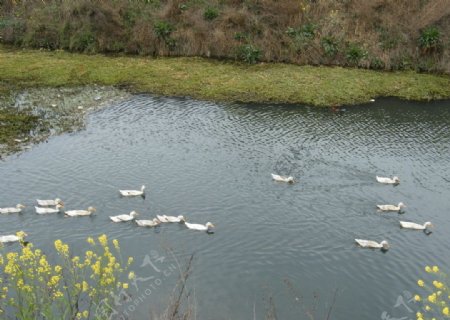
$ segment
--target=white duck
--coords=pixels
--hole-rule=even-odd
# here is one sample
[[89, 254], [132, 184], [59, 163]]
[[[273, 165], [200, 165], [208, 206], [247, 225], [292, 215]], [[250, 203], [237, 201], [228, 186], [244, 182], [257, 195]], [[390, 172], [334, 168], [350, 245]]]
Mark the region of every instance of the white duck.
[[60, 212], [60, 208], [63, 208], [64, 206], [60, 204], [57, 204], [55, 208], [48, 208], [44, 207], [44, 208], [35, 206], [36, 213], [39, 214], [43, 214], [58, 213]]
[[21, 204], [17, 204], [16, 207], [0, 208], [0, 214], [18, 213], [20, 213], [25, 206]]
[[63, 201], [61, 199], [57, 198], [53, 200], [44, 200], [36, 199], [37, 202], [39, 206], [55, 206], [59, 204], [62, 205], [64, 205]]
[[360, 246], [364, 248], [373, 248], [378, 249], [387, 250], [390, 248], [389, 243], [385, 240], [384, 240], [379, 243], [375, 241], [359, 239], [355, 239], [356, 243]]
[[400, 212], [402, 208], [404, 208], [407, 206], [402, 203], [404, 202], [399, 202], [398, 205], [377, 205], [378, 210], [381, 211], [389, 211]]
[[119, 190], [119, 191], [121, 195], [126, 197], [133, 196], [144, 196], [145, 194], [145, 185], [142, 185], [141, 189], [139, 190]]
[[73, 210], [65, 211], [65, 215], [68, 216], [72, 217], [79, 216], [89, 216], [94, 212], [97, 210], [93, 207], [91, 206], [86, 210]]
[[273, 179], [274, 180], [280, 182], [294, 183], [294, 178], [291, 176], [281, 176], [276, 174], [271, 174]]
[[380, 183], [389, 184], [398, 184], [400, 183], [400, 179], [396, 176], [395, 176], [392, 178], [386, 177], [382, 177], [376, 176], [376, 180]]
[[430, 222], [426, 222], [422, 225], [416, 223], [410, 222], [400, 221], [400, 224], [402, 228], [418, 230], [426, 230], [433, 227], [433, 224]]
[[157, 215], [157, 218], [160, 222], [165, 223], [169, 222], [170, 223], [181, 223], [186, 221], [183, 215], [180, 215], [176, 217], [174, 216], [161, 215]]
[[0, 236], [0, 243], [16, 242], [19, 241], [24, 240], [22, 239], [28, 235], [25, 232], [21, 231], [22, 232], [17, 232], [16, 235], [8, 235]]
[[186, 222], [183, 224], [185, 224], [187, 228], [193, 230], [202, 231], [211, 232], [211, 229], [216, 227], [210, 222], [207, 222], [205, 225], [201, 224], [194, 224]]
[[135, 220], [138, 226], [147, 227], [155, 227], [157, 226], [162, 222], [156, 218], [155, 218], [151, 220]]
[[123, 222], [130, 221], [135, 219], [135, 217], [139, 215], [139, 213], [135, 211], [132, 211], [128, 214], [124, 214], [115, 216], [111, 216], [109, 217], [112, 221], [117, 223], [118, 222]]

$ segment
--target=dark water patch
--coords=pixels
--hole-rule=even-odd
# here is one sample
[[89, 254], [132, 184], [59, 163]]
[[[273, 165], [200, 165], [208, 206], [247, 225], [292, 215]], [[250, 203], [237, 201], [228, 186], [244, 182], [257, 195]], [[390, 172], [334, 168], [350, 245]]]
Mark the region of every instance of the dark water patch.
[[[379, 318], [384, 311], [399, 317], [410, 315], [393, 307], [404, 290], [414, 292], [424, 265], [435, 264], [447, 270], [450, 265], [448, 238], [450, 224], [448, 220], [450, 183], [450, 104], [446, 102], [423, 104], [382, 99], [370, 105], [348, 108], [343, 112], [298, 106], [224, 105], [190, 100], [136, 95], [89, 115], [87, 129], [68, 135], [57, 136], [16, 158], [9, 158], [1, 164], [0, 207], [23, 202], [30, 207], [20, 215], [2, 216], [1, 235], [26, 229], [30, 241], [49, 249], [57, 238], [63, 239], [76, 248], [83, 249], [86, 237], [105, 233], [120, 240], [124, 252], [135, 257], [137, 275], [158, 276], [153, 269], [140, 268], [139, 263], [152, 250], [166, 255], [165, 248], [172, 247], [177, 258], [196, 255], [191, 284], [197, 300], [197, 319], [240, 319], [252, 317], [254, 308], [258, 318], [263, 318], [267, 307], [267, 293], [273, 294], [279, 319], [297, 319], [304, 316], [285, 283], [285, 278], [305, 296], [305, 303], [311, 305], [315, 291], [321, 298], [320, 308], [326, 309], [336, 287], [339, 291], [332, 319]], [[140, 211], [142, 219], [151, 218], [157, 214], [184, 215], [189, 221], [197, 223], [213, 222], [217, 227], [214, 236], [191, 231], [178, 224], [164, 225], [156, 229], [139, 228], [131, 223], [112, 224], [107, 216], [127, 213], [132, 210]], [[98, 212], [93, 218], [68, 219], [55, 215], [40, 217], [31, 210], [35, 198], [53, 198], [57, 196], [65, 200], [67, 210], [96, 206]], [[165, 283], [132, 314], [135, 319], [146, 318], [149, 308], [160, 308], [171, 291], [175, 279]], [[400, 229], [399, 220], [420, 222], [431, 221], [437, 226], [431, 235]], [[359, 249], [354, 243], [355, 238], [389, 241], [392, 247], [388, 252]], [[119, 197], [118, 189], [147, 185], [147, 198], [124, 199]], [[404, 215], [377, 212], [375, 205], [401, 202], [408, 206]], [[270, 173], [289, 174], [298, 179], [298, 183], [291, 185], [273, 182]], [[400, 176], [401, 184], [394, 187], [375, 182], [375, 175], [394, 176]]]

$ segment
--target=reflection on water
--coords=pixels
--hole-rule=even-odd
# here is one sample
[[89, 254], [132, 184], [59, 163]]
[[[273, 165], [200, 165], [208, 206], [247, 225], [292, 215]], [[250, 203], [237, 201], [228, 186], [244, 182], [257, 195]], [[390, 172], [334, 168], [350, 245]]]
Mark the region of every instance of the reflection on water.
[[[0, 235], [26, 229], [31, 242], [48, 249], [56, 238], [62, 238], [75, 248], [83, 247], [87, 236], [105, 233], [120, 240], [124, 254], [135, 256], [137, 273], [143, 277], [158, 276], [158, 271], [142, 262], [149, 253], [166, 257], [165, 267], [195, 253], [191, 288], [195, 294], [198, 319], [249, 319], [255, 307], [257, 319], [264, 319], [268, 294], [273, 296], [279, 319], [296, 319], [304, 317], [301, 305], [286, 282], [302, 295], [304, 305], [311, 303], [314, 292], [320, 297], [319, 310], [329, 307], [335, 288], [339, 293], [333, 311], [333, 319], [379, 318], [384, 311], [393, 317], [412, 316], [406, 308], [393, 307], [404, 291], [414, 292], [415, 283], [425, 264], [450, 265], [449, 221], [450, 163], [450, 102], [423, 104], [384, 99], [367, 106], [347, 108], [345, 112], [298, 106], [225, 105], [188, 100], [139, 95], [90, 115], [87, 130], [54, 138], [19, 156], [13, 156], [0, 164], [0, 207], [24, 202], [29, 206], [21, 215], [1, 216]], [[107, 216], [128, 213], [132, 210], [140, 212], [140, 219], [153, 218], [156, 214], [183, 215], [193, 223], [213, 222], [217, 227], [214, 236], [189, 230], [178, 224], [164, 225], [155, 229], [138, 228], [132, 223], [112, 224]], [[38, 216], [33, 212], [34, 199], [57, 197], [64, 199], [67, 209], [85, 209], [91, 205], [98, 209], [94, 217], [71, 219], [58, 215]], [[163, 279], [144, 303], [139, 305], [131, 318], [140, 319], [164, 305], [176, 279], [174, 274]], [[390, 241], [391, 250], [386, 253], [356, 248], [353, 238]], [[399, 220], [419, 222], [431, 221], [437, 226], [431, 235], [399, 229]], [[376, 212], [375, 204], [401, 202], [408, 206], [404, 215]], [[146, 198], [121, 198], [117, 190], [138, 188], [146, 184]], [[400, 176], [401, 184], [396, 187], [375, 183], [375, 175], [395, 175]], [[292, 175], [300, 181], [292, 185], [273, 182], [270, 173]]]

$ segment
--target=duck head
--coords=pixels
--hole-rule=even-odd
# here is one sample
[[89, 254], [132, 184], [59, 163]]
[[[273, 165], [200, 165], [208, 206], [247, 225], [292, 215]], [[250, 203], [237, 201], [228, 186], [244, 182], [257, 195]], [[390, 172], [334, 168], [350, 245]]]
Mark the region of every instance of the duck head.
[[185, 217], [183, 215], [179, 215], [178, 218], [182, 224], [183, 223], [186, 222]]
[[388, 242], [385, 240], [384, 240], [380, 243], [382, 247], [382, 250], [389, 250], [390, 246]]
[[29, 235], [23, 231], [19, 231], [16, 233], [17, 237], [20, 237], [18, 238], [23, 239], [25, 237]]
[[64, 206], [64, 204], [62, 200], [58, 198], [56, 198], [55, 201], [56, 204], [60, 204], [60, 205]]
[[398, 206], [401, 210], [401, 208], [406, 208], [406, 206], [403, 202], [399, 202]]
[[144, 192], [145, 188], [145, 185], [142, 185], [141, 188], [141, 192]]
[[26, 206], [21, 204], [17, 204], [16, 207], [18, 209], [22, 209], [26, 207]]
[[400, 183], [400, 181], [399, 177], [395, 176], [394, 176], [392, 180], [396, 183], [398, 183], [396, 184]]
[[425, 229], [432, 228], [434, 227], [432, 223], [430, 222], [425, 222], [424, 225]]
[[96, 208], [95, 208], [91, 206], [86, 210], [89, 211], [91, 213], [96, 211]]
[[215, 228], [215, 224], [214, 226], [211, 222], [207, 222], [205, 225], [208, 229], [213, 228]]
[[135, 211], [131, 211], [133, 212], [130, 212], [130, 216], [133, 217], [135, 217], [139, 215], [139, 213]]

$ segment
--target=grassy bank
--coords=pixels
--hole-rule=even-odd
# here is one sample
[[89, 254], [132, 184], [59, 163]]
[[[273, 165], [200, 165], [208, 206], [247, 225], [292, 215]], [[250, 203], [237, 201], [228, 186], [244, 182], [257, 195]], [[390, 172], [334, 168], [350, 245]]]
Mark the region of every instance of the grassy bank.
[[109, 57], [101, 55], [88, 55], [68, 53], [61, 51], [16, 50], [0, 46], [0, 93], [12, 88], [73, 86], [93, 84], [129, 86], [132, 90], [150, 92], [163, 95], [188, 96], [201, 99], [220, 101], [299, 103], [320, 106], [328, 106], [361, 103], [378, 96], [393, 96], [405, 99], [426, 100], [450, 97], [450, 77], [408, 72], [379, 72], [361, 69], [349, 69], [337, 67], [323, 67], [299, 66], [284, 64], [263, 64], [249, 65], [199, 58], [153, 58], [131, 57]]

